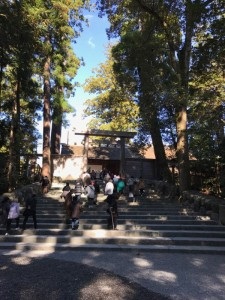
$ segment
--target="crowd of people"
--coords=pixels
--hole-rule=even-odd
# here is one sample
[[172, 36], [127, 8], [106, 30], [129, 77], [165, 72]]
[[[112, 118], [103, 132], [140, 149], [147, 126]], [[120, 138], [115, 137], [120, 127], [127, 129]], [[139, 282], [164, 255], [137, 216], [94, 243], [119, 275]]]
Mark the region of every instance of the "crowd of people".
[[[100, 192], [100, 187], [99, 182], [101, 181], [103, 185], [103, 189], [102, 191], [106, 196], [105, 202], [107, 203], [107, 207], [106, 211], [108, 214], [107, 225], [108, 223], [108, 229], [117, 229], [118, 208], [117, 201], [125, 192], [128, 192], [129, 198], [131, 201], [135, 201], [138, 195], [143, 196], [145, 189], [145, 183], [142, 177], [138, 178], [134, 178], [134, 176], [130, 176], [127, 178], [113, 174], [105, 169], [101, 172], [96, 172], [93, 170], [90, 172], [84, 172], [81, 178], [77, 179], [73, 187], [67, 182], [62, 190], [61, 198], [64, 198], [64, 203], [67, 216], [70, 220], [72, 230], [78, 229], [80, 215], [84, 209], [85, 204], [89, 209], [97, 205], [97, 197]], [[17, 198], [10, 200], [8, 196], [4, 196], [1, 203], [2, 217], [2, 222], [1, 222], [6, 229], [6, 236], [10, 232], [13, 220], [15, 220], [17, 230], [19, 229], [20, 215], [20, 205]], [[23, 215], [22, 230], [25, 230], [28, 219], [32, 216], [34, 229], [37, 229], [37, 225], [36, 210], [37, 200], [32, 188], [28, 188], [24, 197], [25, 209], [24, 207]], [[47, 177], [43, 177], [41, 183], [43, 197], [48, 192], [49, 188], [49, 181]], [[84, 197], [87, 201], [83, 201]]]
[[[118, 209], [117, 205], [117, 201], [120, 197], [128, 191], [130, 201], [136, 201], [136, 198], [139, 194], [142, 198], [145, 190], [145, 183], [142, 177], [138, 178], [134, 178], [134, 176], [131, 176], [125, 179], [124, 177], [116, 175], [104, 169], [102, 172], [96, 172], [93, 170], [90, 172], [84, 172], [80, 178], [76, 181], [74, 187], [70, 187], [68, 182], [64, 187], [61, 196], [65, 201], [64, 203], [68, 218], [70, 218], [71, 222], [71, 229], [77, 229], [79, 225], [79, 220], [80, 214], [84, 208], [84, 203], [89, 209], [97, 205], [97, 196], [100, 191], [99, 181], [103, 183], [102, 191], [106, 196], [105, 202], [108, 204], [107, 212], [108, 214], [108, 221], [107, 221], [109, 229], [116, 229], [117, 225]], [[86, 199], [85, 203], [81, 200], [85, 198]]]
[[[19, 230], [20, 228], [19, 225], [20, 221], [20, 204], [18, 200], [19, 199], [15, 197], [11, 200], [8, 196], [4, 195], [2, 198], [1, 203], [1, 223], [5, 228], [6, 230], [5, 235], [8, 235], [11, 229], [12, 224], [15, 220], [16, 228], [14, 229]], [[26, 229], [26, 224], [30, 216], [33, 218], [33, 223], [34, 229], [37, 229], [36, 208], [37, 201], [36, 196], [36, 194], [34, 193], [32, 188], [28, 188], [25, 194], [24, 199], [24, 206], [22, 228], [20, 229], [24, 230]]]

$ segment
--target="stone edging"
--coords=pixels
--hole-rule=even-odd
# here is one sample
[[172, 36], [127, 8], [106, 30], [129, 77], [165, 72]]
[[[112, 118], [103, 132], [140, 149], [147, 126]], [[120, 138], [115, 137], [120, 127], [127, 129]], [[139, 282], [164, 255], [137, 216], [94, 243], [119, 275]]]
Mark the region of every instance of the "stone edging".
[[182, 203], [184, 204], [191, 205], [195, 212], [200, 212], [201, 214], [210, 216], [212, 220], [214, 220], [218, 222], [223, 225], [225, 225], [225, 199], [217, 197], [211, 195], [207, 195], [199, 192], [190, 190], [191, 191], [184, 191], [182, 194]]

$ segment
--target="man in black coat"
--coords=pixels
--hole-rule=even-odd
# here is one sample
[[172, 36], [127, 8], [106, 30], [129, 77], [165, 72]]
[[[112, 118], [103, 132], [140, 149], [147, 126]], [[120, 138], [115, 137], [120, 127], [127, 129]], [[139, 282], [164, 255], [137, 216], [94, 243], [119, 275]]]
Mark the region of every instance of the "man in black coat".
[[108, 195], [106, 201], [108, 204], [107, 212], [109, 215], [107, 222], [108, 220], [108, 229], [111, 229], [116, 230], [117, 228], [118, 209], [117, 203], [116, 196], [117, 195], [113, 194], [111, 195]]

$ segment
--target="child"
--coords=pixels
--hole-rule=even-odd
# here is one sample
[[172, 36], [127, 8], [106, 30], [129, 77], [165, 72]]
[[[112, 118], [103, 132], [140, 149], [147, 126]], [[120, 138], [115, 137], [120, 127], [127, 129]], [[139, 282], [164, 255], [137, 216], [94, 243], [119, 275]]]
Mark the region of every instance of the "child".
[[9, 230], [10, 232], [12, 220], [16, 219], [16, 230], [20, 229], [19, 228], [19, 220], [20, 210], [20, 206], [17, 199], [15, 199], [11, 202], [9, 211], [8, 216], [6, 228], [6, 235], [8, 235]]

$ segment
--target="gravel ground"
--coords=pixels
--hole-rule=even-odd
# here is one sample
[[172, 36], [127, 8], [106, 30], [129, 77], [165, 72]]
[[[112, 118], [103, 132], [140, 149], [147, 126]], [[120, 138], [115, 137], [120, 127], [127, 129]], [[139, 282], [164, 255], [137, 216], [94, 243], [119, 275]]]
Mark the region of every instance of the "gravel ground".
[[225, 260], [223, 255], [207, 255], [160, 253], [133, 253], [105, 251], [70, 251], [46, 253], [32, 251], [28, 252], [10, 251], [0, 251], [0, 299], [6, 300], [23, 299], [43, 300], [47, 299], [110, 300], [169, 300], [225, 300]]
[[[169, 253], [146, 253], [101, 251], [71, 251], [47, 253], [11, 251], [1, 251], [0, 252], [0, 300], [7, 300], [54, 300], [123, 300], [225, 300], [225, 258], [221, 255], [204, 255]], [[51, 197], [58, 197], [58, 191], [53, 191]]]
[[71, 299], [88, 300], [114, 300], [119, 299], [133, 300], [137, 299], [146, 300], [165, 300], [169, 298], [153, 292], [123, 277], [115, 275], [108, 271], [79, 263], [43, 257], [35, 258], [14, 255], [6, 256], [1, 255], [0, 262], [0, 299], [5, 300], [28, 299], [37, 300], [41, 299], [56, 300], [67, 300]]

